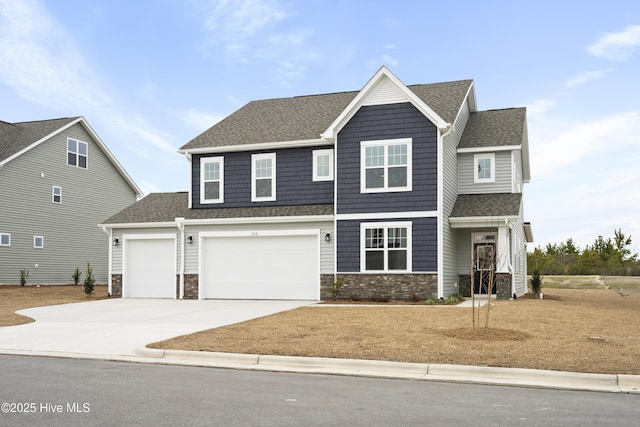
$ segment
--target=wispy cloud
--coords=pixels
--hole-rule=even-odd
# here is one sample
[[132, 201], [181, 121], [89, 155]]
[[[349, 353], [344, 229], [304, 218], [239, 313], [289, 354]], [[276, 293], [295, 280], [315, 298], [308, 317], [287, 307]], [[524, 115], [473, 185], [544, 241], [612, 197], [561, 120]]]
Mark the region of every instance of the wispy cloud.
[[224, 118], [224, 116], [220, 114], [216, 113], [211, 113], [197, 110], [193, 108], [191, 108], [179, 114], [180, 117], [183, 122], [201, 131], [203, 131], [209, 128]]
[[536, 116], [544, 114], [552, 108], [556, 103], [556, 102], [550, 99], [544, 98], [539, 98], [530, 103], [526, 103], [527, 113], [528, 116]]
[[607, 74], [615, 70], [613, 68], [610, 68], [602, 70], [586, 71], [577, 74], [571, 77], [565, 82], [565, 86], [572, 87], [577, 86], [588, 83], [588, 82], [602, 78]]
[[626, 60], [640, 44], [640, 25], [629, 25], [622, 31], [614, 33], [605, 33], [593, 44], [587, 48], [588, 52], [595, 56], [614, 61], [620, 62]]

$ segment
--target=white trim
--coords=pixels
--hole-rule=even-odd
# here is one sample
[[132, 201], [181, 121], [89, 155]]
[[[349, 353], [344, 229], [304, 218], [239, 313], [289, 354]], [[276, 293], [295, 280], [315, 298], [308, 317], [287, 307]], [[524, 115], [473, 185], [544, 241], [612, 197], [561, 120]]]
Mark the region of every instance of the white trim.
[[192, 209], [192, 201], [193, 181], [193, 175], [192, 177], [193, 165], [192, 157], [189, 153], [184, 156], [187, 158], [188, 164], [188, 198], [188, 209]]
[[[475, 154], [474, 157], [474, 172], [473, 170], [475, 184], [490, 183], [494, 183], [496, 178], [495, 173], [496, 169], [495, 160], [495, 153], [491, 153]], [[479, 161], [482, 160], [487, 160], [487, 159], [491, 161], [490, 168], [490, 178], [481, 178], [478, 176], [479, 172]]]
[[201, 242], [202, 238], [219, 237], [277, 237], [311, 235], [320, 237], [320, 228], [317, 229], [302, 229], [286, 230], [288, 229], [280, 230], [263, 230], [259, 229], [253, 230], [240, 230], [218, 231], [205, 231], [199, 232], [199, 239]]
[[499, 146], [481, 147], [459, 148], [457, 149], [457, 153], [461, 154], [462, 153], [482, 153], [491, 152], [506, 151], [521, 150], [523, 146], [519, 145], [510, 145], [506, 146]]
[[[361, 273], [373, 274], [388, 273], [400, 273], [407, 274], [412, 272], [412, 259], [413, 255], [412, 246], [412, 221], [399, 221], [397, 222], [366, 222], [360, 224], [360, 267]], [[407, 247], [405, 248], [407, 252], [406, 269], [402, 270], [389, 270], [388, 265], [388, 253], [389, 249], [387, 244], [388, 240], [388, 228], [407, 228]], [[375, 228], [384, 228], [384, 246], [382, 249], [384, 266], [384, 270], [366, 270], [366, 235], [365, 230]]]
[[[0, 246], [4, 246], [9, 247], [11, 246], [11, 234], [9, 233], [0, 233], [0, 242]], [[2, 244], [2, 239], [1, 239], [3, 236], [7, 236], [8, 238], [8, 243], [6, 244]]]
[[[220, 156], [214, 157], [202, 157], [200, 160], [200, 204], [216, 204], [224, 202], [224, 157]], [[219, 178], [217, 181], [219, 184], [219, 194], [217, 199], [205, 199], [205, 190], [204, 167], [207, 163], [219, 163]]]
[[335, 216], [336, 220], [367, 220], [386, 219], [409, 218], [419, 218], [438, 217], [438, 211], [404, 211], [402, 212], [391, 212], [369, 213], [336, 214]]
[[[82, 169], [89, 169], [89, 145], [87, 142], [71, 137], [67, 137], [66, 140], [67, 141], [66, 148], [66, 165], [69, 166], [76, 167]], [[80, 144], [84, 144], [86, 147], [86, 154], [84, 155], [85, 159], [85, 166], [83, 167], [79, 165], [79, 160], [81, 155], [80, 152]], [[69, 142], [73, 140], [76, 144], [76, 151], [74, 152], [69, 150]], [[73, 154], [76, 156], [75, 159], [76, 165], [69, 164], [69, 154]]]
[[[321, 181], [332, 181], [334, 178], [334, 149], [319, 149], [317, 150], [313, 150], [313, 154], [312, 169], [313, 167], [312, 175], [312, 179], [314, 182]], [[318, 170], [317, 166], [318, 158], [322, 156], [329, 156], [329, 172], [327, 176], [322, 176], [318, 175]]]
[[178, 150], [178, 153], [190, 155], [193, 154], [209, 154], [231, 152], [250, 151], [267, 150], [271, 150], [289, 148], [296, 148], [309, 147], [323, 145], [333, 145], [332, 142], [323, 138], [318, 139], [289, 141], [269, 142], [261, 143], [245, 144], [211, 147], [205, 147], [190, 149]]
[[514, 221], [518, 220], [518, 216], [490, 216], [486, 217], [461, 217], [449, 218], [450, 228], [467, 228], [490, 227], [495, 227], [503, 225], [508, 221]]
[[158, 228], [177, 227], [176, 222], [149, 222], [147, 223], [124, 223], [102, 224], [97, 225], [106, 229], [117, 229], [140, 228]]
[[[405, 192], [412, 191], [412, 138], [400, 138], [396, 139], [378, 140], [360, 141], [360, 173], [361, 193]], [[407, 171], [407, 179], [406, 186], [402, 187], [389, 187], [388, 180], [389, 175], [388, 171], [391, 166], [388, 164], [389, 154], [389, 147], [395, 145], [407, 145], [407, 161], [406, 165]], [[366, 188], [366, 147], [383, 147], [384, 151], [383, 165], [381, 166], [384, 170], [384, 183], [382, 188]]]
[[[264, 224], [275, 223], [293, 223], [323, 221], [334, 221], [335, 215], [308, 215], [306, 216], [279, 216], [275, 217], [218, 218], [182, 220], [180, 222], [186, 225], [210, 225], [233, 224], [243, 224], [260, 223]], [[99, 224], [98, 226], [108, 229], [154, 228], [168, 228], [179, 227], [176, 222], [153, 222], [149, 223], [127, 223], [105, 224]]]
[[[276, 153], [263, 153], [259, 154], [252, 154], [251, 159], [251, 202], [276, 201]], [[271, 160], [271, 195], [267, 197], [257, 197], [256, 192], [256, 180], [258, 179], [256, 176], [256, 164], [258, 160]], [[266, 179], [266, 177], [262, 177], [262, 179]]]
[[[58, 204], [62, 204], [62, 187], [60, 186], [54, 186], [56, 185], [52, 186], [52, 203]], [[60, 199], [61, 200], [57, 201], [55, 199], [56, 195], [58, 195]], [[56, 194], [56, 189], [59, 189], [59, 194]]]
[[[44, 247], [44, 237], [42, 236], [34, 235], [33, 242], [33, 248], [38, 249], [43, 249]], [[41, 245], [38, 246], [37, 243], [37, 239], [41, 239]]]
[[438, 134], [437, 143], [437, 207], [437, 222], [436, 226], [437, 234], [437, 268], [439, 272], [437, 276], [437, 298], [444, 298], [444, 211], [444, 194], [445, 190], [444, 181], [444, 164], [445, 136]]

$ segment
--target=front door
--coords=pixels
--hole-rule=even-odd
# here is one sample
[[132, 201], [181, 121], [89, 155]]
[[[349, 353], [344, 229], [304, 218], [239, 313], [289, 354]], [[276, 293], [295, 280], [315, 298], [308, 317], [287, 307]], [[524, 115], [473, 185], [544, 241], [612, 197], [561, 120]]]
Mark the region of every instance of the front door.
[[473, 254], [474, 252], [474, 292], [477, 294], [488, 294], [490, 288], [492, 294], [496, 294], [495, 280], [496, 264], [496, 242], [485, 242], [474, 243]]

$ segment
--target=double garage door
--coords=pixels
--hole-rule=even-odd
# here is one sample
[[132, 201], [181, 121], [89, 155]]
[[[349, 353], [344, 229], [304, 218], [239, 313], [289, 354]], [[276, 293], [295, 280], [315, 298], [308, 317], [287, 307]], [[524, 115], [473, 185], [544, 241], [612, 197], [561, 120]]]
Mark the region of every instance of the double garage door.
[[[199, 259], [199, 299], [263, 299], [318, 300], [320, 295], [319, 248], [318, 232], [302, 232], [284, 235], [276, 232], [256, 232], [233, 235], [225, 234], [203, 233], [200, 238]], [[158, 236], [154, 238], [126, 239], [123, 270], [123, 297], [176, 298], [176, 239], [174, 234], [171, 238]]]

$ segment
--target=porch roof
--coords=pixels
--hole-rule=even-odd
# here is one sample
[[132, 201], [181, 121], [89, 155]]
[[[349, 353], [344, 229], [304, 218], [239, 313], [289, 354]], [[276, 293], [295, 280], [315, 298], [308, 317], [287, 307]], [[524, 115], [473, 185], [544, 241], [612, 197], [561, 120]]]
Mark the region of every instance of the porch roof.
[[463, 194], [458, 196], [450, 217], [455, 218], [501, 217], [514, 217], [519, 216], [522, 197], [522, 193], [495, 193], [491, 194]]

